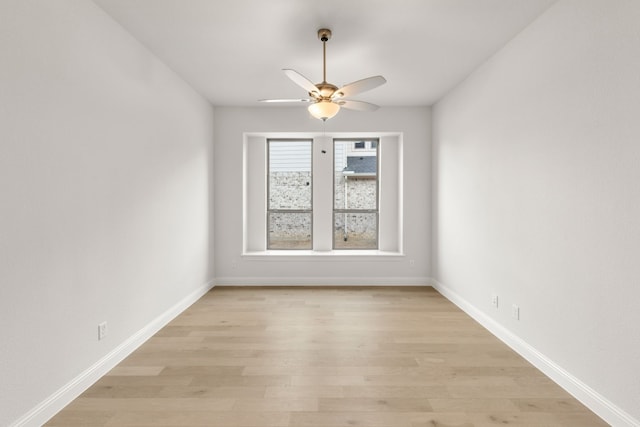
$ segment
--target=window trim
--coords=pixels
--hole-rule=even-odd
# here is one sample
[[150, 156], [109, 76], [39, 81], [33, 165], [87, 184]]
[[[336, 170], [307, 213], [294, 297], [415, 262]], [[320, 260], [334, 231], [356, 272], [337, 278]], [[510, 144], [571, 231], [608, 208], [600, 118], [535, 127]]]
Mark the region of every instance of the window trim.
[[[272, 261], [277, 262], [316, 261], [320, 262], [362, 260], [396, 260], [405, 256], [404, 222], [405, 218], [404, 203], [405, 196], [404, 157], [405, 134], [401, 131], [380, 131], [360, 132], [337, 131], [333, 132], [293, 131], [244, 131], [242, 135], [242, 241], [239, 255], [249, 260]], [[266, 250], [265, 216], [266, 208], [266, 139], [313, 139], [313, 166], [316, 177], [326, 176], [328, 185], [320, 184], [316, 180], [314, 188], [314, 250]], [[385, 174], [379, 183], [379, 249], [366, 251], [354, 250], [332, 250], [331, 224], [332, 216], [332, 184], [333, 164], [329, 157], [333, 138], [348, 139], [353, 137], [378, 138], [381, 144], [380, 171]], [[328, 215], [326, 220], [319, 221], [318, 214]], [[324, 230], [329, 230], [324, 239]]]

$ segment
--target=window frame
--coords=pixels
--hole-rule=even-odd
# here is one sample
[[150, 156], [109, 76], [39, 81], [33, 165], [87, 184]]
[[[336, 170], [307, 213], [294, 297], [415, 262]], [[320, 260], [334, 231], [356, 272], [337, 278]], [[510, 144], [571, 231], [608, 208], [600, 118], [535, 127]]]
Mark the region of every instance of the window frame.
[[[379, 251], [380, 229], [380, 137], [364, 138], [353, 137], [345, 138], [332, 138], [332, 144], [333, 148], [332, 153], [333, 163], [332, 174], [333, 178], [332, 191], [333, 198], [332, 217], [332, 250], [339, 251], [349, 251], [353, 250], [360, 251]], [[336, 142], [354, 142], [353, 152], [361, 151], [365, 150], [369, 152], [375, 151], [376, 163], [376, 172], [375, 176], [376, 188], [376, 192], [375, 209], [350, 209], [346, 208], [340, 209], [336, 208]], [[336, 232], [335, 227], [336, 219], [336, 215], [347, 214], [351, 213], [360, 214], [375, 214], [375, 247], [369, 248], [360, 248], [336, 247]], [[354, 144], [360, 142], [365, 142], [365, 148], [356, 148]], [[375, 142], [375, 148], [372, 148], [373, 142]]]
[[[266, 249], [271, 250], [278, 251], [282, 250], [287, 251], [295, 251], [299, 250], [304, 251], [313, 250], [314, 246], [314, 225], [313, 216], [314, 218], [313, 207], [314, 175], [313, 160], [314, 142], [313, 138], [266, 138], [266, 218]], [[275, 142], [306, 142], [310, 143], [310, 189], [311, 195], [310, 200], [309, 209], [271, 209], [270, 205], [271, 195], [271, 172], [270, 145]], [[272, 214], [310, 214], [310, 248], [274, 248], [271, 244], [270, 219]]]

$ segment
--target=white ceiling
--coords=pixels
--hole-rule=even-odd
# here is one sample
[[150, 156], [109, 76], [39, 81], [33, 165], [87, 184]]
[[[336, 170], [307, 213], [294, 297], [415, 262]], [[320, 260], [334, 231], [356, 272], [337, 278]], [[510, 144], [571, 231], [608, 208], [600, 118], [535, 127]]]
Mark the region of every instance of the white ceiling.
[[282, 68], [293, 68], [314, 82], [322, 81], [322, 44], [316, 37], [317, 28], [331, 28], [334, 37], [327, 43], [327, 80], [338, 86], [373, 75], [384, 75], [388, 83], [355, 98], [385, 106], [423, 106], [433, 104], [547, 9], [556, 0], [205, 0], [93, 0], [212, 103], [221, 106], [258, 106], [261, 98], [299, 98], [308, 95], [284, 75]]

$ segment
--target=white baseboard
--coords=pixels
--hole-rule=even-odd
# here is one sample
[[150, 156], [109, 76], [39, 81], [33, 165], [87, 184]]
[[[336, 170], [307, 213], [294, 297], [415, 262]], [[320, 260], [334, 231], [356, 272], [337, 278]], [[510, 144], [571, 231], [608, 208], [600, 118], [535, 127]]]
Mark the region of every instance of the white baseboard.
[[350, 286], [431, 286], [431, 279], [427, 277], [220, 277], [215, 279], [216, 285], [237, 286], [339, 286], [343, 285]]
[[214, 286], [214, 282], [210, 281], [197, 289], [160, 315], [90, 367], [39, 404], [27, 413], [11, 424], [11, 427], [37, 427], [42, 425], [82, 393], [168, 323], [203, 296]]
[[634, 418], [557, 364], [470, 303], [455, 292], [432, 278], [431, 285], [449, 300], [455, 304], [498, 338], [523, 357], [569, 393], [608, 423], [614, 426], [640, 427], [640, 421]]
[[[335, 286], [339, 285], [388, 286], [432, 286], [515, 351], [526, 359], [607, 422], [614, 426], [639, 427], [640, 422], [575, 377], [490, 317], [465, 300], [453, 291], [435, 280], [425, 277], [379, 278], [357, 278], [337, 277], [333, 278], [285, 277], [274, 278], [235, 277], [231, 278], [216, 278], [215, 285], [251, 286], [271, 286], [275, 285], [296, 286]], [[214, 286], [213, 282], [209, 282], [191, 293], [164, 313], [159, 316], [112, 351], [12, 424], [11, 427], [36, 427], [42, 425], [130, 354], [169, 322], [204, 295]]]

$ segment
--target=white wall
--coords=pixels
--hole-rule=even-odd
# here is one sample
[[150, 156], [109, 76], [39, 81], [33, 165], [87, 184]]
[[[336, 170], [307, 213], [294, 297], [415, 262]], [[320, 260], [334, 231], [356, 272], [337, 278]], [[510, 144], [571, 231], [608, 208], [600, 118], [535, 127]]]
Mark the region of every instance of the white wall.
[[[54, 1], [4, 0], [0, 4], [0, 234], [0, 426], [25, 419], [26, 414], [184, 298], [201, 289], [211, 280], [212, 180], [213, 111], [211, 106], [89, 0]], [[97, 324], [107, 320], [109, 336], [97, 341]], [[37, 415], [28, 423], [39, 426]]]
[[[585, 400], [615, 425], [640, 423], [640, 283], [640, 119], [640, 1], [570, 0], [557, 3], [434, 107], [434, 271], [442, 288], [523, 341], [580, 383]], [[520, 305], [521, 321], [510, 318], [511, 303]], [[499, 310], [491, 308], [491, 294], [500, 295]]]
[[243, 133], [290, 132], [323, 132], [323, 122], [310, 117], [304, 107], [283, 108], [279, 107], [247, 108], [217, 107], [215, 111], [215, 211], [216, 223], [215, 262], [217, 283], [242, 284], [323, 284], [327, 283], [366, 284], [372, 283], [425, 284], [430, 274], [430, 181], [431, 177], [430, 108], [383, 108], [374, 113], [362, 113], [343, 110], [335, 117], [326, 122], [326, 132], [403, 132], [404, 225], [403, 257], [377, 259], [352, 257], [348, 259], [328, 256], [304, 257], [242, 257], [243, 247]]

